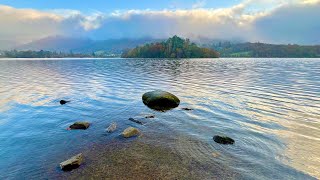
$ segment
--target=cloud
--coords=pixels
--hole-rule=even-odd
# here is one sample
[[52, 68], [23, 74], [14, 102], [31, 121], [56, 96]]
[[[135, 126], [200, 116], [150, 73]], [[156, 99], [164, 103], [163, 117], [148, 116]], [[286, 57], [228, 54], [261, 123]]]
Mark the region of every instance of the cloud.
[[272, 43], [289, 43], [312, 44], [320, 44], [319, 32], [320, 26], [320, 21], [317, 20], [320, 18], [320, 0], [303, 0], [305, 1], [300, 1], [300, 3], [284, 5], [269, 12], [265, 15], [260, 18], [256, 19], [251, 25], [256, 28], [254, 30], [261, 41], [264, 41]]
[[250, 23], [256, 18], [260, 16], [260, 14], [256, 14], [252, 15], [244, 14], [245, 6], [241, 4], [231, 8], [223, 9], [203, 9], [181, 10], [165, 10], [159, 11], [143, 10], [133, 10], [122, 12], [117, 12], [108, 16], [106, 16], [99, 22], [100, 26], [89, 32], [90, 36], [97, 38], [102, 37], [116, 38], [121, 37], [139, 37], [148, 36], [162, 38], [177, 34], [186, 37], [200, 37], [198, 36], [216, 38], [238, 38], [240, 34], [245, 38], [246, 31], [250, 31]]
[[43, 37], [52, 34], [56, 34], [60, 33], [60, 29], [59, 25], [64, 19], [59, 16], [51, 13], [43, 12], [38, 11], [30, 9], [17, 9], [7, 6], [0, 6], [0, 22], [1, 26], [0, 33], [0, 39], [3, 40], [20, 40], [18, 41], [28, 40], [39, 37]]
[[30, 9], [18, 9], [6, 6], [0, 6], [0, 22], [2, 25], [0, 31], [0, 40], [7, 40], [24, 41], [42, 38], [47, 36], [60, 35], [71, 36], [75, 37], [82, 36], [90, 37], [96, 39], [121, 38], [133, 38], [146, 37], [165, 38], [176, 34], [182, 36], [192, 38], [203, 37], [221, 39], [241, 39], [247, 41], [257, 41], [275, 43], [288, 43], [319, 44], [320, 40], [317, 32], [320, 28], [320, 10], [320, 0], [246, 0], [237, 5], [227, 8], [208, 9], [202, 8], [206, 1], [199, 1], [194, 5], [194, 9], [158, 10], [159, 11], [147, 10], [137, 10], [115, 11], [110, 13], [94, 12], [90, 14], [84, 14], [76, 10], [61, 10], [41, 11]]

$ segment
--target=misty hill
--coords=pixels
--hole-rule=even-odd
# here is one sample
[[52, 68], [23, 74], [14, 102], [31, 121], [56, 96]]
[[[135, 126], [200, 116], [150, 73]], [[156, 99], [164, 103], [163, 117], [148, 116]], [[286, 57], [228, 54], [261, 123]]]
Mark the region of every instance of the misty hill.
[[17, 46], [19, 43], [16, 42], [12, 40], [6, 40], [0, 39], [0, 50], [8, 50], [13, 48]]
[[82, 38], [74, 38], [58, 36], [49, 37], [18, 46], [14, 49], [26, 51], [28, 50], [35, 51], [44, 50], [49, 51], [68, 52], [81, 53], [85, 54], [98, 52], [99, 53], [103, 52], [106, 53], [111, 53], [120, 54], [125, 49], [131, 48], [148, 43], [159, 41], [159, 39], [146, 38], [136, 39], [120, 39], [98, 40], [94, 40]]
[[313, 58], [320, 57], [320, 45], [309, 46], [295, 45], [279, 45], [260, 43], [242, 43], [234, 44], [230, 42], [220, 42], [209, 46], [207, 46], [215, 49], [220, 53], [221, 57], [254, 57], [263, 58], [263, 57], [270, 58], [277, 58], [275, 57], [284, 58]]
[[93, 41], [89, 39], [74, 38], [59, 36], [55, 36], [51, 37], [48, 37], [38, 40], [25, 44], [16, 47], [15, 49], [20, 50], [27, 50], [36, 51], [40, 50], [55, 51], [67, 52], [84, 47], [93, 43]]
[[215, 58], [219, 57], [219, 53], [209, 48], [204, 48], [198, 47], [195, 43], [191, 43], [189, 39], [183, 39], [177, 36], [173, 36], [173, 37], [168, 39], [168, 40], [160, 42], [148, 44], [141, 46], [139, 46], [135, 48], [123, 53], [121, 57], [128, 58]]

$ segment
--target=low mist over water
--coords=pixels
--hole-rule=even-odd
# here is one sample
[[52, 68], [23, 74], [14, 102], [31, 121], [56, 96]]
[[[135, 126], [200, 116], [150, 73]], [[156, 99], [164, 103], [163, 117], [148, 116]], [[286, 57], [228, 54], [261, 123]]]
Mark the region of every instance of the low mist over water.
[[[311, 179], [320, 178], [320, 59], [181, 59], [177, 60], [143, 59], [66, 59], [47, 60], [43, 59], [28, 60], [0, 59], [0, 179], [39, 178], [57, 178], [67, 174], [59, 170], [59, 163], [76, 154], [82, 152], [89, 157], [85, 164], [78, 170], [67, 175], [76, 176], [97, 165], [101, 168], [104, 164], [99, 157], [108, 157], [98, 149], [113, 143], [118, 144], [125, 141], [129, 147], [133, 146], [142, 159], [153, 152], [154, 145], [174, 153], [177, 160], [182, 162], [181, 167], [187, 166], [197, 170], [200, 175], [203, 170], [201, 179], [215, 177], [217, 170], [211, 167], [218, 167], [228, 172], [219, 174], [219, 176], [246, 178], [263, 179]], [[159, 112], [151, 110], [142, 103], [141, 96], [146, 92], [159, 89], [168, 91], [180, 98], [180, 106], [168, 112]], [[128, 141], [120, 138], [119, 134], [129, 125], [140, 129], [143, 136]], [[68, 126], [78, 120], [85, 120], [92, 123], [89, 129], [82, 131], [67, 131]], [[222, 145], [212, 141], [214, 135], [226, 135], [236, 140], [234, 145]], [[143, 119], [143, 126], [130, 121], [127, 118], [150, 115], [155, 115], [154, 119]], [[116, 122], [119, 126], [115, 133], [107, 134], [104, 129], [112, 122]], [[60, 99], [70, 100], [70, 103], [60, 106]], [[172, 157], [172, 155], [161, 151], [157, 155]], [[121, 157], [124, 153], [122, 146], [119, 146]], [[143, 148], [148, 149], [149, 154], [144, 154]], [[92, 160], [92, 154], [97, 154], [97, 158]], [[130, 157], [136, 156], [134, 152], [130, 152]], [[181, 108], [189, 108], [194, 110], [186, 111]], [[177, 168], [181, 173], [186, 170]]]

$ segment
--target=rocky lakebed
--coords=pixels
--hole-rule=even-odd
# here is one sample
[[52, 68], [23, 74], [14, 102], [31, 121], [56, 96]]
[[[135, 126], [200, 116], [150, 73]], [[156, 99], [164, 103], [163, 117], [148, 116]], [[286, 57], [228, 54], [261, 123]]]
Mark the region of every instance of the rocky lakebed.
[[[208, 161], [201, 161], [192, 157], [183, 156], [183, 153], [179, 152], [172, 148], [168, 142], [175, 143], [176, 137], [165, 136], [156, 134], [156, 129], [151, 133], [147, 131], [140, 130], [139, 126], [144, 127], [143, 129], [148, 129], [145, 124], [149, 121], [162, 121], [153, 114], [149, 114], [136, 118], [131, 117], [127, 120], [135, 124], [135, 127], [118, 127], [117, 123], [113, 122], [104, 129], [107, 134], [118, 133], [118, 129], [124, 129], [116, 138], [102, 144], [96, 144], [90, 147], [84, 148], [82, 152], [71, 157], [59, 163], [62, 172], [54, 174], [59, 178], [74, 179], [100, 178], [121, 179], [210, 179], [231, 178], [240, 175], [235, 173], [227, 167], [216, 162]], [[158, 113], [164, 113], [178, 107], [180, 103], [180, 99], [176, 96], [168, 92], [160, 90], [144, 93], [141, 100], [146, 106]], [[227, 145], [231, 145], [236, 142], [231, 138], [226, 136], [214, 135], [211, 139], [216, 143]], [[86, 121], [78, 121], [69, 126], [68, 130], [85, 130], [91, 127], [91, 123]], [[59, 104], [64, 105], [68, 103], [72, 103], [72, 101], [61, 100]], [[209, 159], [218, 157], [219, 153], [213, 152]], [[192, 108], [182, 107], [181, 111], [192, 111]], [[162, 139], [167, 145], [161, 144]], [[188, 139], [189, 142], [194, 140]], [[160, 143], [155, 143], [156, 140]]]

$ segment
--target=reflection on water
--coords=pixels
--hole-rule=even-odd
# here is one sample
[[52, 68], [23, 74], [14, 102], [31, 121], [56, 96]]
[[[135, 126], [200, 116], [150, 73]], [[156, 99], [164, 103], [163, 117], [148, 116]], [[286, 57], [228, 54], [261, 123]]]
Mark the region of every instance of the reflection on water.
[[[320, 59], [213, 59], [169, 60], [109, 59], [100, 60], [0, 60], [0, 177], [16, 178], [23, 176], [33, 178], [51, 176], [47, 173], [49, 168], [55, 169], [60, 160], [81, 151], [81, 147], [86, 147], [96, 143], [105, 143], [118, 135], [104, 136], [104, 127], [115, 120], [121, 128], [131, 125], [127, 118], [141, 114], [156, 114], [156, 118], [141, 128], [147, 141], [168, 146], [183, 157], [191, 157], [203, 163], [222, 163], [247, 178], [305, 178], [320, 177], [320, 121]], [[165, 113], [154, 112], [143, 105], [140, 95], [153, 89], [163, 89], [171, 92], [180, 98], [182, 107], [194, 108], [194, 111], [184, 111], [179, 108]], [[69, 132], [65, 130], [68, 125], [77, 120], [89, 120], [94, 124], [86, 131]], [[227, 135], [235, 139], [236, 143], [232, 146], [224, 146], [214, 143], [212, 136], [217, 134]], [[73, 101], [64, 107], [59, 105], [60, 98]], [[171, 138], [158, 138], [167, 136]]]

